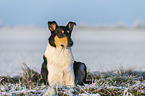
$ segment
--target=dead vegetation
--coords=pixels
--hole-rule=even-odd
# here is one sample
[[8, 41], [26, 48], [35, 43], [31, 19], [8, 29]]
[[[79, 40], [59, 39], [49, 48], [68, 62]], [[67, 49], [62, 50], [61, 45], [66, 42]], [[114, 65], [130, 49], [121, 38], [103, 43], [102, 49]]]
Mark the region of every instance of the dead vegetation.
[[98, 72], [88, 73], [88, 75], [87, 80], [92, 81], [94, 82], [91, 84], [85, 84], [84, 86], [80, 86], [78, 85], [72, 88], [65, 86], [57, 85], [53, 87], [49, 87], [48, 85], [44, 85], [41, 78], [39, 73], [35, 71], [30, 69], [26, 64], [23, 64], [22, 71], [23, 69], [23, 74], [14, 77], [6, 76], [0, 76], [0, 95], [15, 95], [13, 96], [20, 95], [32, 95], [37, 94], [41, 95], [46, 94], [55, 94], [60, 96], [64, 95], [65, 96], [71, 95], [96, 94], [110, 96], [116, 96], [129, 95], [140, 96], [145, 95], [145, 72], [142, 72], [130, 70], [121, 70], [109, 72]]

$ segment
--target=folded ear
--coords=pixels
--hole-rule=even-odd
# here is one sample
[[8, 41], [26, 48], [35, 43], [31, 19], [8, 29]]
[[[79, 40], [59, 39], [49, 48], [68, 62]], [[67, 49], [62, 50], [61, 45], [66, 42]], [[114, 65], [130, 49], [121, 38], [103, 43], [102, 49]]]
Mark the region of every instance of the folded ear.
[[48, 21], [48, 27], [51, 32], [55, 31], [58, 26], [56, 22], [54, 21]]
[[73, 30], [74, 24], [76, 27], [76, 23], [74, 22], [69, 22], [67, 25], [67, 26], [70, 30], [71, 32]]

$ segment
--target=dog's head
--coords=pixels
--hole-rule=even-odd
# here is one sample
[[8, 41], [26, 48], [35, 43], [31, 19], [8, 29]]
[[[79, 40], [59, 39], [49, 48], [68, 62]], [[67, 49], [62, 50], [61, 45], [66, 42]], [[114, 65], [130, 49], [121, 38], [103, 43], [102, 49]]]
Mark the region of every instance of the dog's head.
[[49, 37], [49, 41], [50, 45], [56, 48], [60, 47], [67, 48], [68, 48], [73, 46], [73, 42], [71, 38], [71, 34], [74, 26], [75, 25], [77, 24], [74, 22], [70, 22], [65, 26], [58, 26], [56, 22], [55, 21], [51, 21], [51, 23], [49, 20], [48, 25], [49, 29], [51, 32], [51, 36]]

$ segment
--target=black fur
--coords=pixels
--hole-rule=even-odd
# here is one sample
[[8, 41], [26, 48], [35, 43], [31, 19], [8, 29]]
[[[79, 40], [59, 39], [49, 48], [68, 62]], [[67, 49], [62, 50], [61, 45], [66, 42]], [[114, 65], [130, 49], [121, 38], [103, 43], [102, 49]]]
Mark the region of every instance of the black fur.
[[[86, 81], [87, 73], [87, 69], [85, 64], [81, 62], [74, 61], [74, 66], [73, 64], [74, 69], [75, 79], [75, 83], [81, 85], [83, 85]], [[80, 70], [81, 66], [85, 67], [84, 68], [83, 70]], [[85, 74], [83, 74], [84, 71]], [[84, 79], [79, 79], [82, 78]]]
[[47, 65], [47, 61], [44, 55], [43, 57], [44, 61], [41, 68], [41, 73], [44, 84], [48, 84], [47, 80], [48, 78], [48, 74]]
[[50, 45], [56, 48], [56, 46], [54, 42], [54, 37], [55, 36], [51, 35], [48, 40]]

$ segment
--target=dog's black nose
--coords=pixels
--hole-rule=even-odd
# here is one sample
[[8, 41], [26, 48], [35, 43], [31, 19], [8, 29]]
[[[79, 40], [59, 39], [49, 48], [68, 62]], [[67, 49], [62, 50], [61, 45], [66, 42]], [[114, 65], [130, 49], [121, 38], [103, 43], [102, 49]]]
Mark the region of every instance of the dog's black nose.
[[73, 45], [73, 41], [69, 41], [68, 44], [67, 48], [68, 47], [72, 47]]

